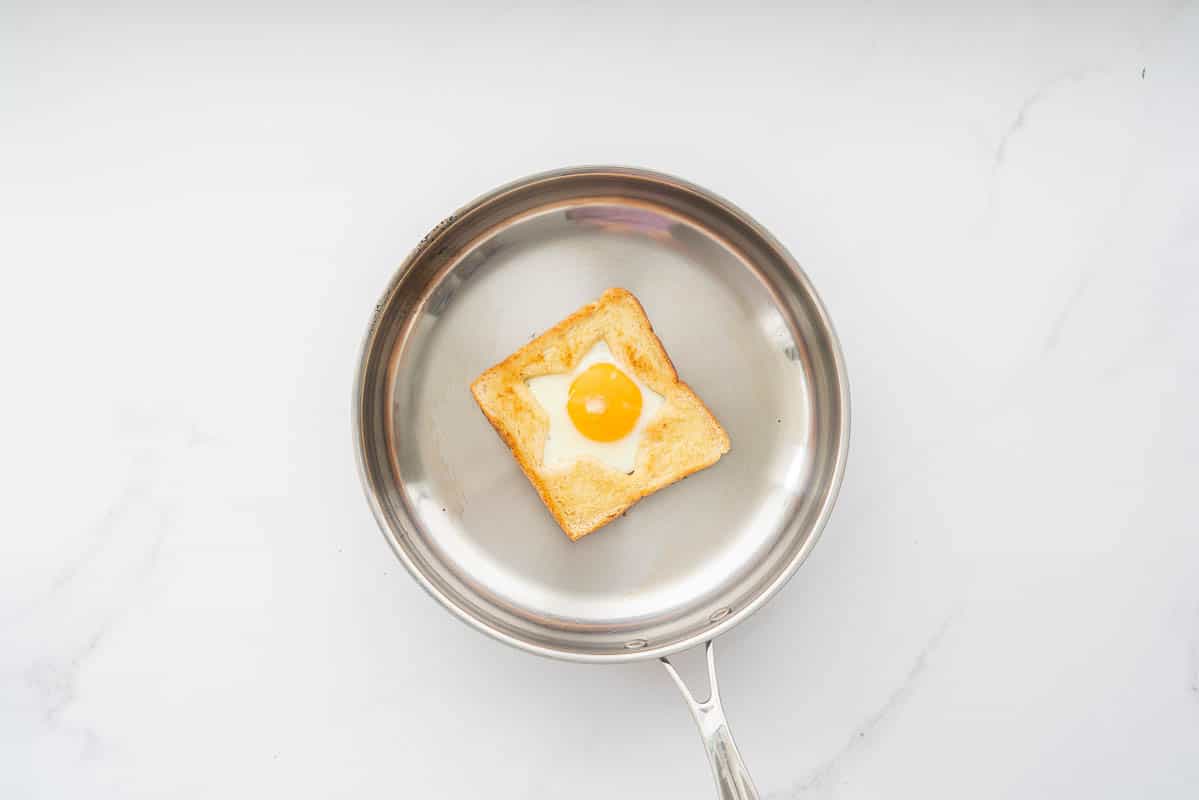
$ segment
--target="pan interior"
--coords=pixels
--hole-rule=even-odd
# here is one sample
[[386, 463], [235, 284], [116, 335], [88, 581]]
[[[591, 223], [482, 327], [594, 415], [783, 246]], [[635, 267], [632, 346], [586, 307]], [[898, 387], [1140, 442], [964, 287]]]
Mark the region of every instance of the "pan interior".
[[[396, 550], [437, 597], [470, 622], [511, 642], [553, 655], [618, 659], [663, 652], [713, 630], [754, 605], [801, 557], [836, 484], [830, 480], [843, 443], [829, 440], [829, 427], [840, 432], [842, 407], [819, 378], [829, 367], [831, 333], [810, 319], [794, 280], [775, 264], [759, 264], [736, 243], [745, 230], [726, 231], [674, 204], [616, 197], [581, 197], [520, 209], [480, 227], [435, 268], [413, 264], [387, 301], [404, 312], [378, 319], [395, 333], [375, 337], [374, 372], [388, 365], [384, 378], [364, 384], [363, 427], [379, 431], [379, 448], [364, 445], [364, 473], [376, 496], [376, 509]], [[467, 386], [479, 373], [611, 286], [624, 286], [640, 299], [680, 374], [728, 430], [733, 448], [717, 465], [645, 499], [616, 521], [573, 544], [558, 528], [511, 455], [476, 406]]]

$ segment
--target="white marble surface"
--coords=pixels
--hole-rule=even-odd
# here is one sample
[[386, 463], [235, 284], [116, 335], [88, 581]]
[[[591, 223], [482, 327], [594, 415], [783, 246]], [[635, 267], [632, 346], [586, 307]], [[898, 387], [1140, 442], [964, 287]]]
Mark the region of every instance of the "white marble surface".
[[854, 392], [854, 436], [847, 481], [828, 531], [795, 580], [766, 609], [720, 641], [724, 694], [743, 751], [765, 798], [1195, 798], [1199, 788], [1199, 6], [1126, 2], [1125, 8], [993, 3], [957, 10], [898, 3], [851, 4], [841, 11], [647, 10], [607, 5], [420, 13], [325, 4], [293, 8], [0, 6], [1, 346], [5, 368], [0, 535], [0, 798], [415, 797], [710, 797], [709, 776], [689, 716], [657, 664], [588, 668], [529, 657], [468, 630], [427, 599], [392, 558], [363, 501], [352, 460], [349, 387], [361, 332], [378, 293], [409, 248], [448, 210], [495, 185], [533, 171], [579, 163], [632, 163], [682, 175], [742, 204], [792, 249], [822, 292], [843, 338]]

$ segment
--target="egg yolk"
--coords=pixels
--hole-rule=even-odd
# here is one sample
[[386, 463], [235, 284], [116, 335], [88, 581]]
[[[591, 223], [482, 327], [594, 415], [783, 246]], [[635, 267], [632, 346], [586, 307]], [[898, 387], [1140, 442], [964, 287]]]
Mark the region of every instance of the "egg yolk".
[[618, 440], [629, 434], [635, 426], [640, 415], [642, 404], [641, 392], [635, 383], [614, 365], [607, 363], [598, 363], [591, 366], [575, 378], [570, 387], [567, 402], [568, 413], [575, 426], [582, 435], [594, 441], [609, 442]]

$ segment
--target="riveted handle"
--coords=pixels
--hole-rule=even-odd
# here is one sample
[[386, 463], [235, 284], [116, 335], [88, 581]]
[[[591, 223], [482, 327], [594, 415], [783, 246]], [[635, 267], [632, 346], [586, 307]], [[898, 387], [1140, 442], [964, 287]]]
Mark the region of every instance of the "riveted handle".
[[715, 778], [719, 800], [758, 800], [759, 796], [733, 738], [721, 704], [715, 666], [713, 641], [708, 641], [705, 646], [710, 690], [709, 698], [700, 702], [696, 699], [667, 657], [660, 659], [682, 694], [698, 727]]

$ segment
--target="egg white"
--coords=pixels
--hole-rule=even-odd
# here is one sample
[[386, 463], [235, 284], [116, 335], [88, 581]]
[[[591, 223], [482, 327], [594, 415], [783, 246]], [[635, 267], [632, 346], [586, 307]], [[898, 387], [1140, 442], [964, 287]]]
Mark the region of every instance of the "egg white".
[[[630, 473], [635, 469], [637, 449], [646, 426], [663, 404], [664, 398], [644, 385], [631, 370], [616, 360], [605, 341], [601, 339], [584, 355], [570, 372], [534, 377], [525, 383], [549, 417], [550, 425], [543, 455], [543, 464], [548, 470], [568, 466], [584, 456], [592, 457], [607, 466], [625, 473]], [[634, 383], [641, 393], [642, 405], [640, 414], [631, 432], [617, 441], [600, 442], [589, 439], [579, 432], [570, 417], [567, 408], [570, 387], [576, 377], [592, 365], [599, 363], [613, 364]]]

